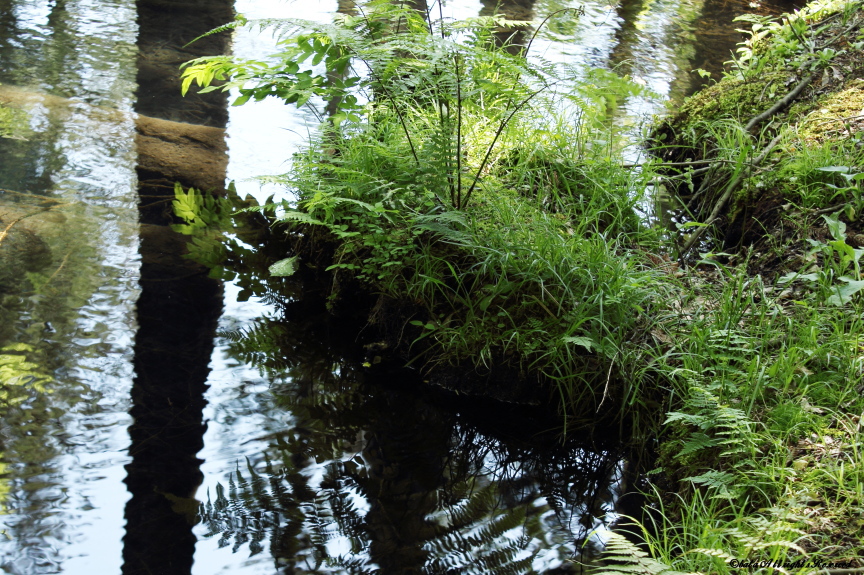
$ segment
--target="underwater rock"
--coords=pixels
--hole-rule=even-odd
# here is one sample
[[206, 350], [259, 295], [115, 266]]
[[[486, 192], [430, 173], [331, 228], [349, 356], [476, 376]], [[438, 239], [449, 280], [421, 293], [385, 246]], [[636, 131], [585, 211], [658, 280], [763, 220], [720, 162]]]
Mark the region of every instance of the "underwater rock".
[[47, 267], [51, 264], [52, 260], [51, 252], [46, 242], [35, 233], [20, 223], [16, 223], [16, 219], [0, 213], [0, 293], [12, 292], [26, 277], [24, 273], [38, 271]]

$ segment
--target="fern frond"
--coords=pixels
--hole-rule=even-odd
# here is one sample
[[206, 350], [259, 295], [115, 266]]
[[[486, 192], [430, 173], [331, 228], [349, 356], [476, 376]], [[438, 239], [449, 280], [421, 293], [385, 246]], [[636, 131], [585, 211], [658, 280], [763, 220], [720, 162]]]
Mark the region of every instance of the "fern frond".
[[721, 550], [717, 549], [700, 548], [696, 548], [691, 550], [687, 551], [687, 553], [697, 553], [711, 557], [722, 559], [724, 561], [731, 561], [735, 557]]
[[689, 439], [684, 444], [677, 457], [683, 457], [689, 454], [708, 448], [715, 447], [718, 443], [716, 439], [711, 437], [704, 433], [696, 432], [698, 433], [692, 433]]
[[277, 220], [281, 222], [286, 222], [290, 221], [310, 224], [319, 225], [324, 225], [323, 222], [315, 218], [309, 213], [298, 211], [288, 211], [278, 216]]
[[212, 35], [226, 31], [233, 30], [246, 24], [247, 20], [241, 15], [237, 15], [235, 21], [214, 28], [207, 32], [198, 36], [183, 46], [184, 48], [193, 44], [199, 40]]
[[[627, 573], [637, 575], [704, 575], [700, 573], [685, 573], [676, 570], [669, 565], [651, 558], [647, 553], [618, 533], [610, 532], [608, 541], [601, 559], [608, 564], [600, 567], [598, 571], [592, 571], [592, 575], [618, 575], [622, 573]], [[614, 562], [611, 566], [608, 562]]]
[[685, 478], [685, 480], [711, 488], [718, 489], [726, 489], [734, 482], [738, 475], [731, 473], [712, 470], [696, 476]]

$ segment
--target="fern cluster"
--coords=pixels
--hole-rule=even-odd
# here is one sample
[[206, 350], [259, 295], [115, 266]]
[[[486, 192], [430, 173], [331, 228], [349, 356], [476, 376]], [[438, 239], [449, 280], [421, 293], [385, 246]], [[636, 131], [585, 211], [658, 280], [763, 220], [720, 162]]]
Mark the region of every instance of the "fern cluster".
[[282, 51], [267, 60], [241, 61], [225, 56], [195, 60], [184, 69], [184, 91], [196, 84], [207, 90], [240, 90], [238, 103], [270, 97], [316, 109], [322, 124], [305, 149], [295, 154], [290, 173], [277, 179], [294, 198], [264, 207], [295, 244], [268, 267], [274, 276], [284, 277], [309, 268], [330, 274], [329, 302], [334, 309], [358, 288], [421, 310], [395, 329], [423, 356], [426, 367], [471, 365], [482, 373], [498, 367], [517, 370], [520, 378], [554, 383], [564, 410], [615, 411], [618, 403], [605, 398], [635, 397], [637, 385], [627, 385], [615, 365], [626, 349], [658, 290], [649, 287], [659, 275], [642, 264], [642, 253], [630, 250], [633, 242], [657, 237], [641, 222], [637, 209], [646, 174], [628, 171], [610, 161], [615, 135], [608, 133], [607, 116], [615, 98], [640, 92], [638, 87], [613, 74], [593, 71], [578, 75], [572, 67], [529, 57], [531, 47], [502, 44], [501, 29], [524, 29], [526, 24], [495, 16], [452, 21], [390, 1], [373, 0], [328, 24], [291, 20], [235, 23], [231, 26], [258, 26], [275, 31]]

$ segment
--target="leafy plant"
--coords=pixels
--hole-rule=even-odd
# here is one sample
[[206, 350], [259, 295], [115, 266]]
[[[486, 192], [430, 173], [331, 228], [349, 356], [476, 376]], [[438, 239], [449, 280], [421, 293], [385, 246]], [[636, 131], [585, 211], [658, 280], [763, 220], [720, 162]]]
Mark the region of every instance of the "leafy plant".
[[817, 253], [822, 256], [822, 269], [817, 272], [803, 274], [791, 272], [777, 281], [782, 284], [797, 280], [806, 282], [821, 289], [827, 296], [825, 300], [829, 305], [842, 306], [850, 303], [854, 296], [864, 288], [864, 280], [861, 280], [861, 270], [859, 261], [864, 253], [864, 249], [856, 249], [846, 243], [846, 224], [836, 216], [822, 215], [833, 240], [826, 242], [808, 239], [808, 243], [812, 246], [811, 255]]
[[[385, 0], [374, 0], [363, 5], [358, 16], [340, 14], [333, 25], [297, 20], [237, 21], [219, 30], [243, 26], [272, 27], [283, 50], [268, 61], [237, 60], [226, 56], [197, 59], [187, 64], [183, 72], [183, 93], [196, 83], [203, 91], [237, 89], [240, 94], [234, 105], [273, 96], [300, 107], [321, 100], [327, 102], [325, 114], [315, 108], [330, 127], [328, 143], [339, 152], [343, 138], [381, 137], [383, 130], [389, 143], [409, 153], [401, 167], [408, 170], [405, 180], [433, 192], [438, 201], [459, 209], [467, 206], [474, 192], [513, 136], [510, 129], [522, 117], [535, 117], [530, 105], [542, 98], [561, 99], [584, 107], [587, 97], [606, 101], [620, 93], [637, 93], [641, 88], [607, 73], [602, 79], [595, 70], [592, 81], [575, 87], [564, 81], [568, 71], [548, 63], [530, 63], [524, 50], [511, 51], [507, 45], [495, 49], [495, 30], [525, 25], [499, 16], [474, 18], [461, 21], [433, 20], [428, 13]], [[409, 188], [400, 190], [401, 196], [418, 192]], [[394, 129], [402, 135], [395, 139]]]
[[864, 209], [864, 191], [860, 182], [864, 179], [864, 173], [856, 172], [850, 166], [830, 166], [818, 168], [819, 171], [838, 174], [846, 180], [846, 186], [837, 186], [830, 183], [826, 184], [828, 188], [835, 190], [827, 202], [833, 202], [839, 197], [844, 201], [848, 202], [845, 207], [845, 216], [851, 221], [855, 221]]
[[636, 209], [649, 171], [635, 172], [615, 165], [615, 138], [604, 123], [619, 97], [640, 92], [638, 86], [607, 71], [589, 71], [584, 82], [572, 85], [573, 70], [538, 59], [530, 61], [523, 50], [499, 42], [496, 30], [523, 25], [495, 16], [452, 22], [401, 5], [375, 0], [362, 6], [358, 16], [339, 16], [333, 25], [294, 20], [251, 22], [241, 20], [225, 27], [260, 26], [276, 30], [282, 51], [267, 61], [238, 61], [224, 56], [193, 61], [184, 70], [184, 88], [238, 89], [238, 104], [274, 95], [288, 103], [315, 107], [323, 124], [306, 149], [295, 155], [291, 173], [270, 180], [284, 184], [296, 198], [261, 208], [304, 249], [283, 254], [269, 269], [282, 278], [306, 266], [331, 274], [330, 305], [336, 307], [350, 284], [420, 308], [402, 332], [428, 367], [471, 364], [479, 371], [515, 367], [520, 375], [554, 382], [564, 405], [599, 410], [611, 395], [636, 401], [638, 385], [620, 385], [615, 362], [622, 354], [638, 352], [625, 344], [650, 305], [651, 284], [659, 272], [642, 264], [642, 254], [624, 247], [639, 238], [655, 241], [642, 225]]

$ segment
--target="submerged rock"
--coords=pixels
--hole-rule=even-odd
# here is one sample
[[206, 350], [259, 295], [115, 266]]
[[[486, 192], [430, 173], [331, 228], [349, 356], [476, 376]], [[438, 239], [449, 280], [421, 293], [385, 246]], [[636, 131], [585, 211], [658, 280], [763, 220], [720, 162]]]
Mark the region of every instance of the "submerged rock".
[[49, 266], [52, 261], [51, 251], [46, 242], [19, 220], [6, 214], [0, 213], [0, 293], [12, 292], [26, 277], [26, 272], [32, 272], [41, 270]]

